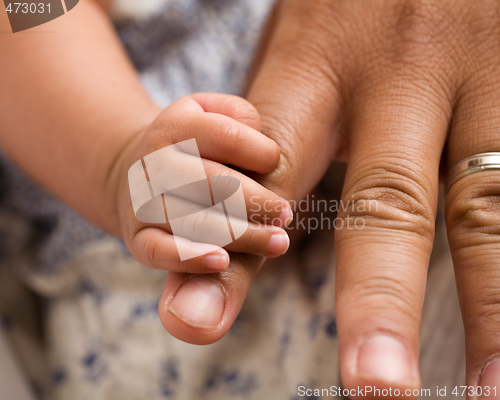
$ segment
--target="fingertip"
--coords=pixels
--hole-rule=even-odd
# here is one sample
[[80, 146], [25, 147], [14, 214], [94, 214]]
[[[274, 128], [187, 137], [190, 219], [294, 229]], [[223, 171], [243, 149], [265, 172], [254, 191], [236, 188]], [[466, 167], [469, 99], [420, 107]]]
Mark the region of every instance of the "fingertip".
[[228, 268], [230, 260], [229, 255], [225, 250], [221, 249], [221, 251], [208, 254], [204, 257], [203, 263], [208, 272], [220, 272], [225, 270]]
[[[375, 331], [361, 339], [356, 339], [351, 334], [351, 340], [343, 348], [341, 352], [341, 377], [343, 385], [347, 390], [356, 392], [355, 398], [398, 398], [415, 399], [421, 395], [421, 384], [418, 366], [418, 354], [414, 353], [406, 341], [391, 332]], [[362, 393], [359, 393], [358, 388], [363, 388]]]
[[269, 258], [274, 258], [285, 254], [288, 250], [290, 244], [290, 240], [288, 234], [283, 230], [280, 232], [274, 233], [271, 235], [269, 243], [265, 256]]
[[215, 329], [219, 326], [222, 316], [224, 310], [225, 300], [223, 292], [217, 283], [213, 280], [207, 277], [201, 276], [193, 276], [184, 282], [179, 288], [167, 309], [172, 314], [190, 326], [197, 328]]
[[[175, 337], [185, 342], [200, 345], [211, 344], [219, 340], [227, 333], [240, 311], [251, 284], [263, 262], [263, 258], [246, 254], [232, 254], [231, 267], [222, 273], [205, 275], [197, 275], [169, 272], [159, 304], [158, 310], [160, 319], [166, 330]], [[183, 288], [185, 284], [189, 285]]]
[[216, 279], [208, 275], [191, 275], [175, 273], [169, 273], [159, 304], [158, 313], [163, 326], [170, 334], [178, 339], [191, 344], [202, 345], [211, 344], [221, 339], [227, 331], [224, 327], [224, 315], [226, 308], [226, 295], [225, 290]]
[[486, 388], [490, 388], [491, 392], [495, 387], [495, 396], [497, 391], [500, 386], [500, 359], [497, 357], [487, 363], [482, 372], [480, 378], [479, 385], [485, 393], [484, 392], [485, 396], [480, 398], [479, 400], [487, 399], [488, 397], [494, 399], [495, 397], [486, 396]]
[[377, 334], [367, 339], [360, 347], [358, 355], [357, 368], [357, 375], [373, 381], [381, 381], [411, 386], [414, 384], [414, 377], [412, 369], [412, 361], [410, 352], [402, 342], [391, 336], [384, 334]]
[[273, 225], [281, 228], [289, 226], [292, 222], [294, 217], [291, 207], [290, 203], [286, 200], [285, 199], [281, 199], [282, 205], [281, 213], [278, 219], [273, 219]]

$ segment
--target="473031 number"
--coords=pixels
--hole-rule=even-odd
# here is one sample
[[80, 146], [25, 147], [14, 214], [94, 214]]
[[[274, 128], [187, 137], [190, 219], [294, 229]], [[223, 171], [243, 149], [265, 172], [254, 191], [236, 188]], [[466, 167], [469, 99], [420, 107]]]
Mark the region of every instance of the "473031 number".
[[493, 387], [487, 386], [482, 387], [480, 386], [455, 386], [452, 392], [453, 395], [457, 396], [466, 397], [464, 396], [472, 397], [476, 397], [487, 398], [491, 396], [492, 398], [496, 398], [497, 394], [497, 386], [491, 386]]
[[49, 13], [51, 12], [50, 8], [51, 4], [49, 3], [46, 4], [42, 3], [8, 3], [6, 10], [9, 13], [23, 13], [25, 14], [30, 13], [32, 14], [37, 13], [41, 14], [45, 13]]

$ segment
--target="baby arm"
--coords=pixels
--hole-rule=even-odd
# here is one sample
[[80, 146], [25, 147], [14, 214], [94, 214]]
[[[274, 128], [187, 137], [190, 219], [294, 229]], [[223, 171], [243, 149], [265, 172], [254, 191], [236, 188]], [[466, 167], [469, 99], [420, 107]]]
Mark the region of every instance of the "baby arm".
[[[115, 234], [120, 234], [120, 229], [114, 194], [109, 192], [112, 188], [108, 183], [108, 174], [115, 159], [132, 137], [154, 120], [160, 111], [142, 89], [134, 69], [128, 60], [104, 11], [92, 1], [83, 1], [69, 13], [51, 22], [24, 32], [0, 35], [0, 144], [3, 150], [32, 178], [94, 223]], [[6, 13], [0, 12], [0, 31], [10, 31]]]
[[[187, 272], [212, 272], [227, 267], [229, 258], [225, 250], [214, 251], [221, 261], [216, 268], [209, 269], [203, 257], [184, 263], [179, 262], [168, 224], [152, 227], [139, 223], [133, 213], [127, 185], [127, 171], [134, 162], [155, 150], [186, 139], [196, 138], [202, 156], [212, 160], [203, 160], [207, 175], [229, 175], [240, 179], [246, 198], [254, 195], [271, 210], [266, 216], [272, 219], [280, 218], [283, 201], [251, 180], [219, 163], [227, 163], [260, 173], [269, 172], [277, 165], [280, 156], [276, 144], [256, 131], [259, 119], [255, 109], [243, 100], [232, 96], [202, 94], [181, 100], [162, 112], [146, 95], [115, 34], [107, 16], [100, 7], [87, 0], [63, 17], [28, 32], [1, 36], [0, 41], [0, 110], [0, 146], [29, 176], [97, 225], [114, 234], [123, 236], [129, 249], [138, 260], [151, 267], [181, 270]], [[282, 254], [288, 245], [286, 233], [278, 227], [251, 225], [248, 232], [229, 246], [229, 250], [271, 255]], [[5, 14], [0, 14], [0, 30], [8, 30], [9, 26]], [[227, 154], [230, 142], [233, 146]]]

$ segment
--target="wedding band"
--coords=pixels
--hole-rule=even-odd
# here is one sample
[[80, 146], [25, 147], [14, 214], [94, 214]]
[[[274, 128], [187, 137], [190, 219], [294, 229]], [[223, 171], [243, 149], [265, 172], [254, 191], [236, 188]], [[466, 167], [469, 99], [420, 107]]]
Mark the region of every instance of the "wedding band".
[[474, 173], [492, 169], [500, 169], [500, 152], [490, 152], [488, 153], [483, 153], [472, 156], [465, 159], [460, 162], [451, 169], [448, 174], [446, 184], [446, 192], [448, 192], [452, 185], [459, 180], [466, 176]]

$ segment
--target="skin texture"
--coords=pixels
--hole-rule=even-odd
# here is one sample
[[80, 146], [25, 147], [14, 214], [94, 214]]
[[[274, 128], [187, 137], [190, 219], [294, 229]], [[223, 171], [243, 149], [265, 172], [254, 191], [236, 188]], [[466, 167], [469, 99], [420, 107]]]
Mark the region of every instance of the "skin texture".
[[[278, 8], [271, 37], [247, 96], [260, 114], [262, 132], [277, 143], [282, 154], [277, 168], [257, 178], [261, 184], [287, 200], [298, 200], [317, 183], [333, 158], [349, 161], [342, 201], [371, 205], [363, 211], [344, 213], [343, 218], [363, 217], [366, 229], [336, 231], [337, 314], [342, 382], [347, 389], [362, 385], [408, 389], [419, 387], [418, 358], [419, 329], [427, 268], [433, 242], [440, 161], [444, 153], [448, 168], [467, 156], [487, 151], [500, 151], [499, 119], [500, 75], [500, 1], [490, 0], [474, 2], [466, 0], [283, 0]], [[160, 113], [143, 92], [102, 10], [85, 0], [68, 15], [43, 26], [66, 33], [56, 37], [29, 35], [0, 38], [0, 53], [1, 85], [0, 109], [8, 111], [0, 121], [0, 142], [12, 158], [40, 183], [102, 227], [118, 234], [122, 225], [119, 214], [114, 212], [118, 192], [123, 191], [124, 160], [138, 160], [132, 155], [133, 143], [145, 134], [155, 137], [154, 121]], [[447, 222], [467, 340], [467, 385], [497, 384], [499, 369], [495, 356], [500, 354], [498, 289], [500, 285], [498, 219], [499, 177], [494, 171], [465, 177], [451, 188], [446, 203]], [[263, 261], [263, 256], [231, 253], [231, 265], [223, 272], [192, 278], [192, 273], [170, 273], [159, 305], [160, 318], [168, 331], [182, 340], [199, 344], [213, 343], [229, 330]], [[200, 325], [181, 317], [176, 298], [189, 303], [182, 288], [217, 297], [213, 304], [220, 308], [220, 318], [211, 313]], [[75, 75], [84, 59], [101, 59], [103, 63], [89, 63], [81, 75]], [[29, 152], [25, 143], [40, 151]], [[96, 185], [103, 190], [87, 191]], [[52, 154], [49, 164], [44, 154]], [[22, 118], [29, 109], [30, 118]]]

